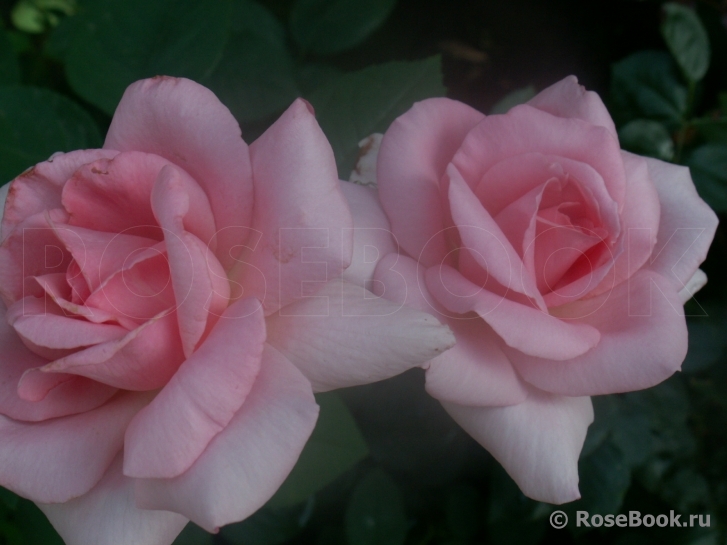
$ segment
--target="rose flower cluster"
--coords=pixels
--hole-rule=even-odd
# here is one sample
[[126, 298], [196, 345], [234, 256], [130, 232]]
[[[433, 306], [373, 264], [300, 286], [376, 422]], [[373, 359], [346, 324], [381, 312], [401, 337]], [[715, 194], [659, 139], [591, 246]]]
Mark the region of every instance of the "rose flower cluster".
[[0, 485], [37, 503], [69, 545], [169, 545], [190, 519], [209, 531], [248, 517], [268, 501], [291, 471], [318, 420], [314, 393], [386, 379], [416, 366], [425, 369], [427, 391], [504, 466], [528, 497], [559, 504], [579, 498], [577, 462], [593, 412], [589, 396], [643, 389], [656, 385], [678, 370], [688, 349], [683, 303], [707, 281], [700, 267], [718, 224], [715, 215], [696, 193], [688, 169], [621, 151], [612, 119], [599, 98], [569, 77], [504, 115], [487, 116], [448, 98], [422, 101], [394, 122], [379, 142], [374, 189], [339, 180], [332, 150], [308, 103], [299, 99], [249, 148], [232, 114], [209, 90], [189, 80], [159, 76], [130, 85], [119, 104], [102, 149], [57, 153], [6, 184], [0, 248]]

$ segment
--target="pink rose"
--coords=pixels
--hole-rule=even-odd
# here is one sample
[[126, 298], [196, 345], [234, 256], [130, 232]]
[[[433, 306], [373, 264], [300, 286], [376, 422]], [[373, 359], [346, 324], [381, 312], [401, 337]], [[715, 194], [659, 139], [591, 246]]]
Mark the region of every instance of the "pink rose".
[[[332, 151], [307, 102], [298, 100], [248, 149], [231, 114], [209, 90], [188, 80], [160, 77], [131, 84], [118, 106], [103, 149], [58, 154], [18, 176], [9, 188], [3, 220], [0, 253], [0, 291], [5, 307], [0, 332], [0, 484], [37, 503], [69, 544], [170, 544], [189, 519], [211, 531], [249, 516], [268, 500], [292, 469], [316, 422], [318, 411], [310, 381], [318, 391], [385, 378], [427, 360], [453, 343], [450, 331], [427, 315], [415, 310], [387, 320], [389, 329], [372, 341], [373, 316], [389, 314], [395, 303], [369, 297], [339, 277], [351, 262], [355, 247], [348, 197], [362, 222], [372, 197], [361, 187], [341, 188]], [[285, 354], [295, 350], [296, 343], [302, 345], [297, 369]]]
[[393, 123], [381, 142], [377, 171], [380, 197], [402, 254], [383, 257], [374, 274], [376, 293], [441, 317], [455, 333], [456, 347], [426, 365], [426, 388], [440, 401], [456, 421], [500, 461], [527, 496], [558, 504], [579, 498], [577, 462], [593, 412], [589, 396], [642, 389], [658, 384], [679, 369], [687, 351], [687, 332], [682, 304], [707, 280], [698, 267], [705, 257], [718, 223], [715, 214], [697, 195], [687, 168], [622, 152], [613, 123], [599, 96], [580, 87], [575, 77], [566, 78], [504, 115], [485, 116], [461, 103], [443, 98], [420, 102]]

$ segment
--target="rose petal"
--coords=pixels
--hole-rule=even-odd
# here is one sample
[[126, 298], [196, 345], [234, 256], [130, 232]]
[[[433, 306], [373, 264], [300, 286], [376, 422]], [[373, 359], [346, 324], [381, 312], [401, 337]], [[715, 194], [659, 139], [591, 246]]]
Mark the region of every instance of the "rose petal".
[[559, 309], [566, 319], [592, 326], [600, 331], [601, 337], [597, 345], [581, 356], [565, 361], [552, 361], [505, 350], [524, 379], [537, 387], [554, 393], [575, 396], [609, 394], [649, 388], [663, 381], [679, 369], [686, 355], [687, 345], [687, 330], [681, 301], [675, 289], [666, 279], [651, 271], [642, 270], [609, 292], [596, 297], [567, 305]]
[[697, 270], [684, 288], [679, 293], [680, 299], [684, 305], [688, 301], [700, 290], [705, 286], [708, 280], [707, 275], [700, 269]]
[[230, 276], [245, 288], [245, 296], [253, 296], [263, 301], [266, 316], [295, 300], [316, 293], [326, 281], [337, 277], [350, 265], [353, 248], [353, 225], [351, 215], [339, 183], [333, 152], [328, 141], [317, 123], [308, 103], [299, 99], [250, 147], [255, 183], [255, 208], [253, 226], [260, 238]]
[[51, 503], [64, 502], [84, 494], [96, 485], [122, 447], [124, 432], [133, 415], [149, 400], [149, 394], [119, 394], [112, 400], [98, 408], [80, 414], [33, 423], [19, 422], [0, 416], [0, 484], [19, 495], [37, 502]]
[[211, 441], [207, 448], [191, 468], [180, 476], [172, 479], [139, 479], [136, 484], [136, 500], [139, 507], [150, 509], [164, 509], [182, 514], [209, 531], [216, 532], [220, 526], [244, 519], [259, 509], [274, 493], [290, 473], [313, 429], [318, 415], [318, 409], [309, 383], [285, 357], [267, 344], [260, 372], [248, 397], [227, 427]]
[[151, 404], [139, 413], [129, 426], [126, 436], [124, 474], [133, 477], [166, 478], [178, 476], [191, 467], [213, 438], [224, 429], [245, 401], [259, 372], [265, 334], [265, 324], [259, 302], [251, 297], [238, 301], [229, 307], [206, 340], [192, 356], [187, 359]]
[[446, 168], [469, 131], [484, 118], [482, 114], [462, 103], [444, 98], [434, 98], [417, 103], [390, 126], [384, 137], [379, 154], [377, 176], [382, 205], [392, 223], [392, 230], [398, 242], [407, 253], [429, 267], [442, 261], [448, 250], [442, 231], [445, 227], [440, 190], [440, 182]]
[[132, 543], [136, 545], [170, 545], [188, 522], [186, 518], [176, 513], [140, 509], [135, 506], [133, 480], [122, 475], [122, 456], [118, 455], [98, 484], [87, 493], [82, 496], [63, 503], [47, 504], [37, 504], [60, 535], [67, 543], [75, 545], [118, 545], [124, 543]]
[[506, 407], [469, 407], [448, 403], [442, 404], [458, 424], [491, 453], [503, 466], [527, 497], [540, 501], [557, 504], [569, 502], [580, 498], [578, 487], [578, 459], [586, 436], [587, 428], [593, 420], [593, 410], [590, 398], [557, 396], [531, 389], [527, 399], [519, 404]]
[[378, 297], [361, 287], [341, 280], [330, 281], [315, 297], [288, 305], [278, 313], [268, 318], [269, 343], [282, 352], [310, 380], [316, 392], [369, 383], [389, 378], [430, 360], [454, 345], [454, 338], [450, 330], [430, 315]]
[[207, 195], [217, 228], [217, 256], [226, 270], [233, 264], [235, 255], [234, 248], [243, 243], [251, 222], [253, 199], [252, 177], [248, 149], [242, 138], [239, 126], [230, 112], [209, 89], [187, 79], [161, 76], [136, 82], [128, 87], [117, 108], [107, 134], [104, 148], [125, 151], [133, 150], [156, 154], [181, 167], [195, 179]]

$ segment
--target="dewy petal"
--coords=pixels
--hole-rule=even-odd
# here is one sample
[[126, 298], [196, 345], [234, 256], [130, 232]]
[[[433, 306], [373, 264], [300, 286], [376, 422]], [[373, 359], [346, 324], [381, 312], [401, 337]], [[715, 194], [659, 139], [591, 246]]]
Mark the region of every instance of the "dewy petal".
[[514, 107], [506, 114], [488, 116], [468, 134], [452, 161], [472, 190], [477, 186], [485, 173], [497, 163], [509, 158], [534, 152], [562, 157], [588, 164], [601, 176], [610, 195], [619, 205], [623, 206], [625, 191], [625, 174], [620, 158], [619, 142], [606, 128], [588, 123], [579, 119], [557, 117], [526, 104]]
[[442, 404], [458, 424], [493, 455], [515, 481], [525, 495], [535, 500], [558, 504], [569, 502], [580, 498], [578, 487], [578, 459], [586, 436], [587, 428], [593, 420], [593, 410], [590, 398], [557, 396], [531, 389], [527, 399], [519, 404], [506, 407], [469, 407], [448, 403]]
[[587, 353], [566, 361], [551, 361], [506, 350], [521, 376], [536, 387], [553, 393], [576, 396], [610, 394], [645, 389], [660, 383], [680, 368], [687, 352], [687, 329], [681, 301], [673, 285], [660, 275], [648, 270], [642, 270], [609, 292], [596, 297], [567, 305], [559, 309], [565, 320], [587, 324], [599, 330], [601, 335], [599, 343]]
[[30, 352], [23, 344], [5, 317], [6, 310], [0, 305], [0, 360], [0, 413], [15, 420], [38, 421], [89, 411], [103, 404], [114, 395], [117, 389], [100, 384], [83, 377], [76, 377], [72, 380], [60, 383], [45, 394], [41, 401], [25, 401], [18, 396], [18, 385], [21, 378], [27, 371], [43, 366], [48, 361]]
[[379, 203], [376, 189], [341, 181], [341, 188], [347, 200], [353, 218], [354, 228], [353, 255], [351, 264], [344, 272], [341, 278], [345, 280], [367, 289], [371, 289], [371, 283], [376, 265], [382, 257], [397, 250], [397, 246], [393, 238], [388, 220]]
[[312, 393], [310, 384], [286, 358], [272, 347], [266, 345], [259, 375], [246, 401], [225, 429], [213, 439], [191, 468], [178, 477], [171, 479], [139, 479], [136, 483], [136, 499], [138, 507], [150, 509], [163, 509], [180, 513], [209, 531], [214, 532], [221, 526], [244, 519], [263, 506], [284, 481], [294, 466], [315, 425], [319, 410]]
[[383, 207], [392, 223], [392, 230], [402, 248], [411, 256], [428, 266], [441, 262], [448, 250], [442, 231], [445, 227], [440, 190], [440, 181], [445, 172], [446, 168], [470, 130], [485, 116], [463, 103], [444, 98], [432, 98], [418, 103], [392, 123], [385, 135], [379, 152], [377, 174], [379, 193]]
[[0, 416], [0, 484], [21, 496], [37, 502], [51, 503], [64, 502], [84, 494], [96, 485], [122, 447], [125, 428], [133, 416], [149, 399], [149, 394], [122, 393], [101, 407], [80, 414], [33, 423], [19, 422]]
[[220, 263], [199, 238], [186, 230], [186, 217], [194, 213], [192, 206], [194, 195], [189, 193], [183, 180], [186, 175], [177, 168], [170, 165], [162, 169], [154, 185], [151, 200], [155, 217], [163, 229], [176, 303], [177, 314], [185, 356], [190, 356], [207, 331], [216, 321], [227, 306], [230, 296], [230, 284]]
[[111, 150], [97, 150], [93, 149], [54, 154], [49, 160], [39, 163], [21, 174], [7, 186], [6, 191], [10, 190], [5, 204], [2, 220], [2, 240], [6, 238], [14, 227], [29, 217], [50, 209], [61, 208], [61, 197], [63, 186], [76, 170], [85, 164], [99, 160], [113, 158], [118, 152]]
[[576, 118], [606, 128], [616, 140], [618, 138], [614, 123], [608, 111], [597, 93], [586, 90], [584, 86], [579, 85], [577, 77], [571, 75], [545, 89], [528, 101], [529, 105], [559, 117]]
[[230, 112], [210, 90], [188, 79], [161, 76], [136, 82], [128, 87], [117, 108], [107, 135], [104, 148], [122, 151], [141, 151], [158, 155], [179, 166], [196, 180], [207, 195], [215, 220], [217, 231], [217, 256], [226, 271], [234, 262], [234, 250], [242, 243], [251, 223], [253, 199], [253, 187], [248, 147], [242, 139], [239, 126]]
[[353, 248], [353, 221], [339, 182], [333, 153], [329, 143], [316, 121], [309, 104], [300, 98], [259, 138], [250, 147], [255, 185], [255, 205], [253, 227], [259, 238], [230, 276], [244, 287], [244, 296], [253, 296], [263, 301], [266, 316], [295, 300], [317, 292], [324, 283], [339, 276], [350, 265]]
[[134, 497], [134, 481], [122, 475], [122, 456], [119, 454], [96, 486], [84, 495], [64, 503], [42, 503], [38, 505], [65, 542], [71, 545], [170, 545], [188, 522], [187, 518], [176, 513], [154, 510], [147, 510], [136, 507]]
[[426, 365], [426, 390], [435, 398], [467, 405], [507, 405], [521, 402], [527, 395], [525, 387], [496, 341], [497, 337], [489, 326], [481, 319], [459, 319], [450, 315], [433, 299], [426, 286], [423, 267], [407, 256], [389, 254], [381, 260], [376, 270], [375, 283], [376, 291], [396, 303], [406, 304], [423, 312], [428, 312], [449, 326], [455, 336], [456, 344], [450, 349], [434, 358]]
[[310, 380], [316, 392], [369, 383], [389, 378], [428, 361], [453, 346], [454, 338], [448, 327], [442, 325], [431, 315], [378, 297], [361, 287], [341, 280], [330, 281], [316, 296], [286, 306], [278, 313], [268, 318], [269, 343], [282, 352]]
[[600, 335], [597, 329], [584, 323], [568, 323], [543, 311], [501, 297], [470, 282], [455, 270], [447, 266], [429, 268], [425, 274], [426, 284], [435, 299], [444, 307], [451, 312], [463, 314], [473, 311], [485, 320], [504, 341], [509, 346], [530, 355], [560, 360], [570, 359], [586, 352], [598, 344]]
[[661, 206], [661, 215], [656, 245], [653, 250], [649, 267], [672, 282], [678, 291], [682, 290], [705, 259], [718, 224], [718, 219], [712, 209], [698, 196], [687, 167], [675, 165], [651, 158], [646, 158], [650, 177], [656, 188]]
[[127, 431], [125, 443], [124, 474], [131, 477], [160, 478], [176, 477], [191, 467], [213, 438], [224, 429], [245, 401], [259, 371], [265, 337], [265, 324], [260, 303], [254, 298], [241, 299], [229, 307], [205, 341], [193, 355], [187, 359], [156, 398], [134, 418]]

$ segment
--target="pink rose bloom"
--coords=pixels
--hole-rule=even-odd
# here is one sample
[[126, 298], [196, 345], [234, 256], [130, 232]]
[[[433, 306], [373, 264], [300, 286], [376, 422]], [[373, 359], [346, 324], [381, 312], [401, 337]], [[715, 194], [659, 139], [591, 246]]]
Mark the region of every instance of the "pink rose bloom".
[[[370, 296], [338, 277], [351, 264], [356, 248], [347, 198], [364, 224], [372, 199], [363, 187], [341, 188], [332, 151], [307, 102], [298, 99], [249, 149], [234, 118], [209, 90], [188, 80], [160, 77], [131, 84], [118, 106], [103, 149], [58, 154], [18, 176], [9, 188], [2, 224], [0, 255], [0, 378], [0, 484], [37, 503], [69, 545], [169, 545], [190, 519], [210, 531], [251, 515], [271, 497], [293, 467], [316, 422], [318, 411], [311, 382], [317, 391], [382, 379], [424, 362], [454, 343], [450, 331], [426, 314], [414, 310], [375, 322], [372, 316], [389, 314], [399, 305]], [[285, 356], [304, 344], [300, 369]]]
[[683, 304], [707, 279], [697, 267], [705, 258], [718, 222], [714, 212], [698, 197], [687, 168], [621, 151], [613, 121], [598, 96], [579, 87], [575, 77], [568, 77], [504, 115], [485, 116], [462, 103], [442, 98], [421, 101], [391, 125], [380, 147], [377, 171], [380, 198], [402, 253], [384, 256], [376, 268], [373, 285], [379, 295], [432, 313], [450, 325], [458, 344], [426, 365], [426, 387], [461, 426], [496, 457], [528, 497], [559, 504], [579, 498], [577, 462], [593, 412], [590, 396], [643, 389], [660, 383], [679, 369], [688, 348]]

